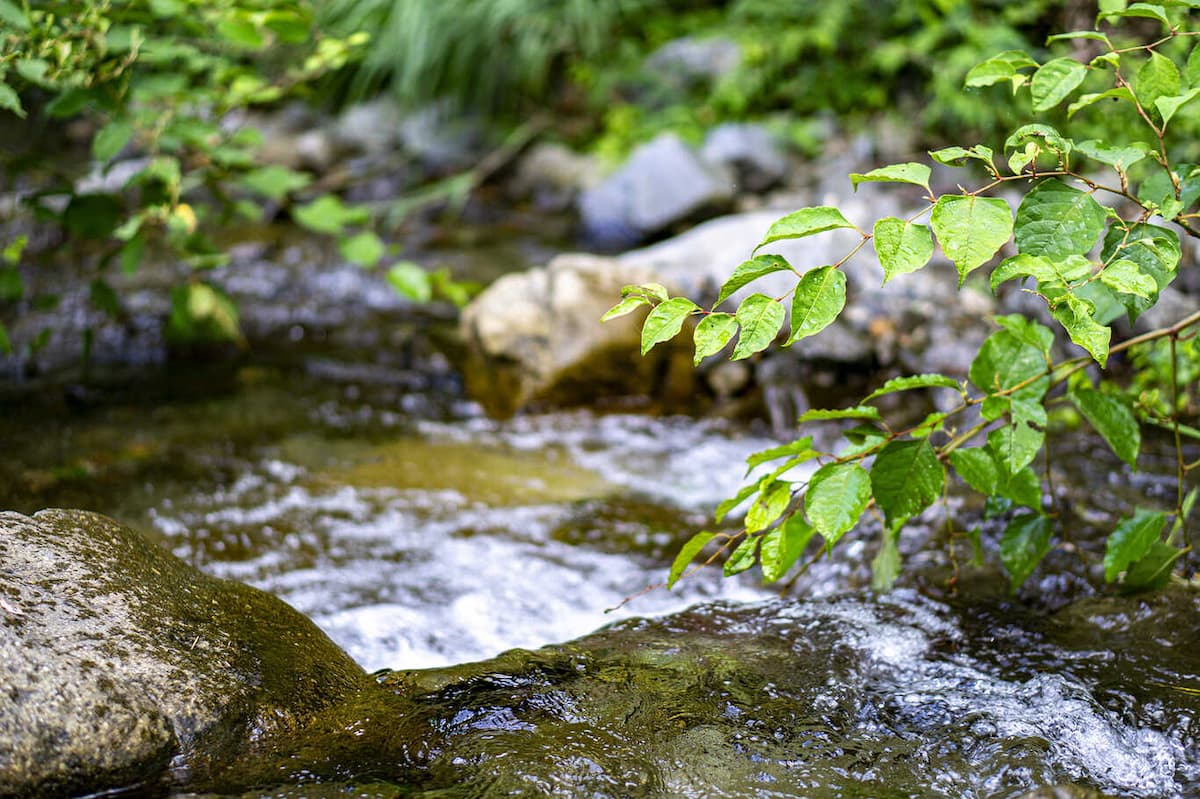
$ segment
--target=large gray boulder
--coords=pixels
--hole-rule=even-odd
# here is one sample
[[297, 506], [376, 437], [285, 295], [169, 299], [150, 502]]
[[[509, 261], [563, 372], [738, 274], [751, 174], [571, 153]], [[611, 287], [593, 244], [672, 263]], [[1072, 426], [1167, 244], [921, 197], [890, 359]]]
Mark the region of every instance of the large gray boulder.
[[631, 246], [667, 229], [675, 224], [718, 212], [730, 204], [735, 194], [734, 180], [729, 173], [702, 160], [675, 134], [664, 134], [636, 149], [619, 170], [597, 185], [582, 192], [577, 203], [585, 233], [597, 246], [614, 249]]
[[154, 785], [169, 772], [177, 780], [205, 773], [272, 734], [299, 729], [316, 712], [360, 689], [367, 680], [362, 670], [304, 616], [268, 594], [246, 586], [205, 576], [134, 532], [99, 514], [70, 510], [46, 510], [29, 517], [13, 512], [0, 512], [0, 796], [53, 796], [100, 792], [136, 784]]

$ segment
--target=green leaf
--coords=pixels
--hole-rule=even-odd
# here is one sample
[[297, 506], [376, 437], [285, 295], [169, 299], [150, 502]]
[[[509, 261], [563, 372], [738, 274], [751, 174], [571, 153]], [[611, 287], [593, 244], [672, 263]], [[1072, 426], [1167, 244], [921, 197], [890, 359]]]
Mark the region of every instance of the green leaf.
[[225, 294], [214, 287], [200, 282], [192, 282], [177, 287], [171, 291], [171, 312], [168, 320], [167, 335], [171, 340], [185, 342], [218, 342], [239, 340], [241, 336], [236, 306]]
[[980, 348], [970, 367], [968, 376], [972, 384], [987, 394], [1009, 390], [1020, 384], [1033, 380], [1031, 384], [1017, 391], [1016, 396], [1038, 399], [1048, 386], [1048, 381], [1036, 380], [1048, 368], [1042, 349], [1023, 340], [1007, 330], [1000, 330], [988, 337]]
[[[1107, 264], [1120, 260], [1130, 260], [1138, 265], [1140, 272], [1153, 278], [1161, 291], [1171, 282], [1175, 275], [1181, 258], [1181, 250], [1178, 234], [1167, 228], [1145, 224], [1113, 224], [1106, 235], [1101, 253], [1102, 260]], [[1138, 315], [1152, 306], [1157, 299], [1157, 291], [1149, 300], [1132, 294], [1124, 294], [1119, 297], [1129, 315], [1131, 322], [1136, 321]]]
[[146, 243], [144, 235], [139, 232], [126, 241], [121, 250], [119, 256], [120, 270], [127, 275], [132, 275], [136, 273], [144, 257]]
[[11, 0], [0, 0], [0, 20], [15, 29], [22, 31], [30, 30], [31, 24], [23, 9], [16, 3]]
[[1198, 96], [1200, 96], [1200, 87], [1190, 89], [1190, 90], [1180, 95], [1158, 97], [1155, 101], [1155, 107], [1158, 111], [1163, 121], [1164, 128], [1178, 110], [1178, 109]]
[[759, 484], [758, 482], [742, 487], [735, 496], [722, 501], [717, 507], [714, 513], [715, 522], [719, 523], [725, 518], [728, 513], [740, 505], [753, 494], [759, 490]]
[[1049, 110], [1061, 102], [1082, 83], [1087, 73], [1087, 68], [1076, 60], [1064, 57], [1054, 59], [1044, 64], [1034, 73], [1030, 85], [1034, 111], [1039, 112]]
[[651, 304], [648, 299], [641, 295], [631, 295], [625, 297], [610, 309], [601, 317], [600, 322], [606, 322], [624, 316], [645, 305]]
[[1116, 101], [1126, 101], [1132, 105], [1134, 101], [1134, 96], [1126, 87], [1120, 87], [1097, 93], [1084, 94], [1068, 106], [1068, 119], [1072, 118], [1077, 112], [1102, 100], [1109, 99]]
[[866, 508], [871, 496], [870, 476], [863, 468], [853, 463], [823, 465], [811, 478], [805, 498], [805, 508], [806, 516], [825, 540], [829, 552], [843, 534], [853, 528]]
[[237, 46], [252, 49], [258, 49], [264, 45], [265, 41], [253, 22], [242, 14], [235, 14], [221, 19], [216, 26], [217, 33], [228, 42]]
[[1042, 497], [1040, 480], [1032, 468], [1028, 466], [1008, 476], [1006, 481], [1002, 475], [998, 483], [996, 494], [1015, 503], [1040, 512], [1042, 508]]
[[1079, 411], [1101, 435], [1120, 459], [1132, 467], [1136, 466], [1141, 441], [1139, 424], [1129, 407], [1118, 397], [1102, 393], [1090, 388], [1080, 388], [1071, 392], [1070, 398]]
[[89, 298], [93, 306], [111, 318], [119, 320], [122, 315], [120, 300], [113, 288], [103, 280], [97, 279], [91, 282], [89, 288]]
[[18, 117], [23, 119], [26, 117], [26, 113], [21, 104], [18, 94], [9, 86], [0, 80], [0, 109], [9, 111], [13, 113]]
[[1159, 291], [1158, 286], [1153, 277], [1142, 273], [1138, 264], [1128, 259], [1122, 259], [1110, 264], [1104, 268], [1100, 275], [1101, 282], [1116, 292], [1130, 294], [1149, 299], [1156, 297]]
[[867, 402], [875, 398], [896, 392], [923, 388], [940, 387], [955, 389], [959, 389], [960, 385], [955, 379], [939, 374], [923, 374], [919, 375], [897, 377], [888, 380], [880, 387], [864, 398], [863, 403]]
[[992, 495], [997, 493], [997, 487], [1003, 477], [991, 452], [987, 448], [977, 447], [975, 448], [961, 448], [952, 451], [949, 456], [950, 463], [961, 478], [973, 489], [984, 495]]
[[773, 480], [762, 485], [759, 490], [759, 496], [747, 511], [745, 522], [746, 533], [752, 533], [759, 532], [769, 526], [785, 512], [791, 499], [791, 484], [785, 481]]
[[0, 353], [7, 355], [11, 355], [13, 351], [12, 345], [6, 327], [0, 322]]
[[1011, 334], [1021, 342], [1037, 348], [1048, 358], [1054, 341], [1054, 334], [1049, 328], [1033, 320], [1018, 314], [994, 316], [996, 323]]
[[810, 421], [827, 420], [862, 419], [876, 421], [881, 419], [878, 408], [872, 406], [858, 406], [849, 408], [833, 410], [814, 409], [805, 412], [798, 418], [798, 423], [802, 424]]
[[1154, 114], [1158, 114], [1156, 102], [1160, 97], [1180, 96], [1182, 88], [1181, 76], [1174, 62], [1169, 58], [1157, 52], [1151, 52], [1149, 59], [1140, 67], [1135, 77], [1134, 88], [1135, 95], [1144, 109]]
[[763, 294], [753, 294], [742, 302], [737, 310], [735, 318], [741, 332], [730, 360], [738, 360], [746, 358], [766, 348], [774, 340], [785, 320], [786, 312], [782, 304]]
[[63, 215], [63, 221], [68, 231], [83, 238], [108, 239], [119, 224], [124, 211], [123, 205], [115, 195], [97, 193], [72, 196]]
[[1053, 527], [1050, 519], [1041, 515], [1024, 514], [1012, 519], [1001, 538], [1000, 545], [1000, 559], [1010, 576], [1010, 589], [1014, 594], [1031, 574], [1050, 549]]
[[241, 184], [250, 191], [269, 198], [280, 203], [291, 193], [307, 187], [312, 181], [312, 177], [307, 174], [276, 165], [269, 165], [249, 171], [240, 178]]
[[675, 558], [670, 569], [667, 584], [668, 591], [674, 587], [683, 574], [687, 567], [700, 551], [716, 536], [713, 532], [701, 531], [692, 536], [683, 546]]
[[1091, 195], [1074, 188], [1053, 177], [1038, 183], [1023, 199], [1017, 211], [1014, 239], [1020, 254], [1043, 256], [1051, 260], [1058, 260], [1074, 254], [1085, 255], [1096, 243], [1106, 223], [1106, 211]]
[[15, 71], [27, 81], [43, 88], [52, 89], [56, 88], [54, 82], [46, 77], [51, 67], [49, 62], [40, 58], [25, 58], [15, 61]]
[[401, 261], [391, 266], [386, 275], [386, 280], [397, 293], [411, 300], [421, 303], [428, 302], [432, 296], [432, 287], [430, 275], [418, 264], [406, 261]]
[[701, 319], [694, 331], [695, 354], [694, 359], [694, 365], [698, 366], [704, 358], [719, 353], [732, 338], [738, 329], [738, 323], [734, 315], [723, 313], [711, 313]]
[[973, 67], [966, 75], [964, 85], [970, 88], [988, 86], [1004, 80], [1012, 81], [1014, 92], [1024, 81], [1024, 76], [1019, 74], [1018, 70], [1031, 67], [1037, 67], [1038, 63], [1031, 58], [1023, 51], [1009, 50], [1000, 53]]
[[25, 291], [24, 281], [18, 269], [14, 267], [0, 268], [0, 302], [16, 302], [23, 298]]
[[968, 149], [956, 146], [939, 149], [928, 153], [933, 160], [941, 164], [949, 166], [964, 166], [968, 159], [981, 160], [994, 174], [995, 170], [993, 150], [983, 145], [976, 145]]
[[843, 309], [846, 301], [846, 275], [832, 266], [824, 266], [806, 272], [797, 285], [794, 292], [791, 314], [791, 332], [785, 346], [789, 346], [799, 340], [818, 333], [834, 321]]
[[758, 466], [783, 457], [792, 457], [802, 455], [810, 455], [814, 458], [817, 453], [812, 449], [813, 437], [807, 436], [789, 443], [755, 453], [747, 458], [747, 474]]
[[1100, 32], [1092, 30], [1078, 30], [1049, 36], [1046, 40], [1047, 45], [1057, 41], [1077, 39], [1083, 39], [1100, 41], [1111, 47], [1111, 43], [1106, 35]]
[[853, 224], [848, 221], [837, 208], [826, 206], [817, 206], [801, 209], [778, 220], [770, 226], [764, 239], [755, 248], [755, 252], [769, 244], [780, 240], [801, 238], [840, 228], [854, 228]]
[[23, 234], [11, 240], [0, 252], [0, 261], [12, 265], [18, 264], [25, 249], [28, 244], [28, 236]]
[[1095, 309], [1090, 303], [1071, 294], [1067, 294], [1062, 297], [1062, 302], [1052, 310], [1053, 317], [1063, 325], [1073, 342], [1085, 349], [1102, 368], [1106, 365], [1111, 334], [1111, 329], [1097, 322], [1093, 315]]
[[1166, 515], [1141, 508], [1136, 508], [1132, 517], [1121, 519], [1114, 530], [1106, 540], [1104, 562], [1106, 582], [1112, 582], [1132, 564], [1144, 558], [1150, 551], [1153, 544], [1158, 541], [1166, 525]]
[[624, 286], [621, 291], [622, 297], [635, 296], [642, 296], [650, 300], [657, 302], [665, 302], [670, 298], [669, 293], [665, 286], [658, 283], [644, 283], [646, 284], [630, 285]]
[[730, 556], [723, 565], [723, 573], [725, 577], [731, 577], [747, 570], [754, 565], [761, 536], [747, 536]]
[[974, 196], [945, 195], [939, 198], [932, 211], [931, 226], [944, 252], [955, 264], [959, 274], [958, 286], [962, 285], [968, 273], [988, 261], [1011, 237], [1013, 226], [1011, 212], [1007, 203], [999, 198], [982, 198]]
[[326, 193], [309, 203], [292, 209], [293, 220], [314, 232], [332, 235], [341, 235], [347, 225], [365, 223], [369, 217], [369, 210], [362, 206], [346, 206], [335, 196]]
[[919, 186], [930, 192], [929, 183], [931, 171], [927, 165], [914, 162], [910, 162], [901, 164], [891, 165], [872, 170], [867, 173], [850, 173], [850, 179], [855, 192], [860, 183], [867, 182], [893, 182], [906, 183]]
[[1162, 542], [1156, 541], [1152, 543], [1148, 554], [1129, 568], [1122, 583], [1126, 588], [1138, 590], [1154, 590], [1164, 587], [1170, 580], [1173, 565], [1185, 552]]
[[1122, 146], [1111, 146], [1100, 140], [1093, 139], [1080, 142], [1076, 145], [1076, 150], [1089, 158], [1111, 166], [1121, 171], [1125, 171], [1131, 166], [1151, 155], [1153, 151], [1149, 145], [1139, 141], [1131, 142]]
[[720, 306], [723, 302], [741, 288], [766, 275], [782, 271], [794, 271], [788, 262], [781, 255], [769, 254], [755, 257], [740, 264], [722, 286], [713, 308]]
[[121, 151], [131, 138], [133, 131], [133, 124], [129, 119], [119, 118], [108, 123], [97, 132], [92, 143], [92, 152], [95, 159], [101, 162], [107, 162]]
[[644, 321], [641, 337], [641, 354], [645, 355], [657, 344], [672, 339], [679, 333], [686, 318], [698, 309], [694, 302], [678, 296], [661, 303], [650, 312]]
[[365, 231], [339, 241], [339, 250], [343, 257], [348, 261], [364, 268], [373, 268], [385, 254], [385, 245], [375, 233], [369, 231]]
[[1022, 421], [994, 429], [988, 436], [988, 445], [1002, 467], [1007, 470], [1007, 475], [1015, 475], [1031, 463], [1037, 455], [1044, 443], [1045, 435], [1043, 431], [1034, 428]]
[[1062, 157], [1068, 155], [1073, 149], [1074, 145], [1072, 141], [1064, 137], [1052, 126], [1040, 123], [1030, 123], [1022, 126], [1009, 135], [1005, 142], [1005, 149], [1016, 149], [1032, 143], [1037, 145], [1039, 151], [1046, 151]]
[[880, 550], [872, 562], [872, 588], [877, 591], [890, 591], [901, 571], [901, 556], [898, 548], [899, 530], [885, 530], [882, 538]]
[[933, 255], [934, 247], [932, 236], [928, 227], [893, 217], [877, 220], [873, 230], [873, 239], [875, 248], [884, 272], [884, 284], [897, 275], [914, 272], [925, 266]]
[[760, 549], [760, 557], [764, 580], [769, 583], [779, 580], [792, 568], [804, 551], [816, 531], [801, 512], [795, 512], [778, 527], [770, 531], [764, 536]]
[[939, 497], [944, 487], [945, 474], [942, 465], [928, 440], [915, 441], [892, 441], [878, 454], [870, 471], [871, 488], [876, 502], [884, 513], [887, 526], [893, 530], [922, 511]]

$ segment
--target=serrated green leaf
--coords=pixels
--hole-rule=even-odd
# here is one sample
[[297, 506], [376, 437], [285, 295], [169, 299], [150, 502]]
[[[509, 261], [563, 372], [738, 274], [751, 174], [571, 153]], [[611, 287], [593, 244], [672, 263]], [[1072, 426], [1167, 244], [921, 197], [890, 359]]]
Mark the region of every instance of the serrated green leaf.
[[990, 450], [980, 447], [975, 448], [961, 448], [952, 451], [949, 456], [950, 463], [960, 477], [972, 488], [982, 494], [987, 495], [995, 494], [1002, 478], [998, 465]]
[[1144, 558], [1150, 551], [1153, 544], [1159, 541], [1167, 520], [1165, 514], [1136, 507], [1132, 518], [1122, 518], [1106, 540], [1104, 562], [1106, 582], [1112, 582], [1132, 564]]
[[901, 571], [902, 562], [898, 547], [899, 529], [890, 529], [884, 531], [881, 542], [880, 550], [872, 561], [872, 588], [877, 591], [890, 591]]
[[432, 285], [431, 278], [428, 272], [416, 263], [401, 261], [391, 266], [386, 275], [386, 279], [390, 286], [399, 294], [411, 300], [421, 303], [428, 302], [432, 296]]
[[730, 512], [738, 507], [747, 499], [759, 490], [760, 483], [756, 482], [740, 488], [735, 496], [726, 499], [719, 503], [714, 513], [714, 519], [719, 524]]
[[1107, 217], [1105, 209], [1089, 194], [1074, 188], [1057, 179], [1052, 178], [1040, 182], [1026, 195], [1018, 208], [1014, 230], [1014, 239], [1020, 254], [1043, 256], [1053, 261], [1063, 259], [1070, 255], [1085, 255], [1095, 245], [1104, 229]]
[[1018, 70], [1031, 67], [1037, 67], [1038, 63], [1028, 56], [1025, 52], [1017, 50], [1008, 50], [993, 56], [969, 70], [964, 81], [965, 86], [971, 88], [988, 86], [1004, 80], [1008, 80], [1014, 83], [1014, 90], [1019, 85], [1018, 78], [1024, 78], [1018, 74]]
[[1097, 17], [1097, 22], [1107, 22], [1115, 19], [1130, 18], [1147, 18], [1156, 19], [1169, 28], [1171, 24], [1162, 7], [1157, 4], [1139, 2], [1131, 5], [1126, 8], [1111, 10], [1102, 10]]
[[756, 533], [768, 527], [785, 512], [791, 499], [791, 484], [787, 482], [778, 480], [773, 480], [764, 483], [759, 489], [759, 495], [747, 511], [745, 522], [746, 533]]
[[621, 293], [622, 297], [635, 296], [642, 296], [655, 302], [665, 302], [670, 298], [668, 290], [662, 284], [656, 283], [643, 283], [645, 284], [627, 285], [623, 287]]
[[1033, 469], [1028, 466], [1008, 476], [1006, 481], [1002, 475], [997, 486], [997, 495], [1014, 503], [1040, 512], [1042, 508], [1042, 498], [1040, 481]]
[[988, 445], [1000, 465], [1007, 473], [1006, 477], [1018, 473], [1032, 462], [1040, 450], [1045, 440], [1044, 432], [1022, 422], [1004, 425], [988, 434]]
[[873, 230], [873, 241], [884, 275], [884, 284], [897, 275], [914, 272], [924, 267], [933, 255], [934, 247], [932, 236], [928, 227], [893, 217], [877, 220]]
[[692, 536], [683, 546], [675, 558], [670, 569], [667, 584], [668, 591], [674, 587], [692, 561], [716, 535], [710, 531], [701, 531]]
[[791, 313], [791, 332], [785, 346], [789, 346], [799, 340], [818, 333], [834, 321], [844, 308], [846, 300], [846, 275], [830, 265], [807, 271], [799, 282], [794, 292]]
[[1081, 95], [1077, 100], [1068, 106], [1068, 119], [1072, 118], [1077, 112], [1102, 100], [1109, 99], [1116, 101], [1127, 101], [1132, 105], [1135, 97], [1127, 88], [1121, 87], [1100, 92]]
[[767, 254], [745, 261], [739, 265], [721, 287], [717, 300], [713, 305], [714, 309], [719, 306], [737, 291], [752, 282], [766, 275], [782, 271], [794, 271], [789, 263], [781, 256], [774, 254]]
[[797, 511], [787, 518], [782, 524], [765, 535], [760, 548], [760, 558], [764, 581], [770, 583], [779, 580], [792, 568], [802, 554], [816, 532], [815, 528], [811, 525], [801, 512]]
[[960, 288], [969, 272], [989, 261], [1012, 235], [1013, 223], [1010, 208], [1004, 200], [996, 198], [983, 198], [975, 196], [943, 195], [934, 206], [931, 217], [931, 226], [944, 252], [955, 264], [959, 274], [958, 284]]
[[817, 453], [812, 448], [813, 439], [810, 435], [789, 443], [758, 452], [751, 455], [746, 459], [747, 467], [747, 474], [758, 466], [783, 457], [792, 457], [800, 455], [810, 455], [815, 457]]
[[1160, 541], [1153, 542], [1147, 555], [1135, 563], [1127, 570], [1122, 584], [1125, 588], [1133, 590], [1154, 590], [1166, 586], [1170, 579], [1174, 564], [1185, 552]]
[[1054, 280], [1056, 275], [1053, 263], [1048, 259], [1041, 256], [1018, 254], [1003, 261], [993, 269], [989, 278], [990, 287], [994, 295], [1002, 284], [1010, 280], [1031, 277], [1041, 283]]
[[370, 231], [365, 231], [340, 241], [339, 246], [340, 253], [346, 260], [363, 268], [373, 268], [385, 254], [385, 246], [376, 234]]
[[805, 498], [805, 515], [825, 540], [829, 552], [843, 534], [853, 528], [866, 508], [871, 496], [870, 476], [863, 468], [853, 463], [827, 464], [817, 471], [811, 479]]
[[816, 206], [801, 209], [778, 220], [771, 225], [765, 237], [755, 248], [755, 252], [768, 244], [781, 240], [801, 238], [840, 228], [854, 228], [853, 224], [848, 221], [837, 208], [826, 206]]
[[9, 86], [0, 80], [0, 109], [9, 111], [13, 113], [18, 117], [23, 119], [26, 117], [26, 113], [20, 101], [18, 94]]
[[[1101, 253], [1102, 260], [1106, 263], [1127, 259], [1137, 264], [1142, 273], [1154, 279], [1160, 292], [1174, 279], [1181, 257], [1181, 249], [1178, 236], [1174, 231], [1167, 228], [1144, 224], [1127, 225], [1115, 224], [1109, 227]], [[1124, 294], [1118, 297], [1128, 313], [1131, 322], [1136, 321], [1138, 315], [1153, 305], [1157, 298], [1157, 292], [1149, 300], [1132, 294]]]
[[1137, 263], [1127, 259], [1122, 259], [1106, 266], [1100, 274], [1100, 279], [1102, 283], [1117, 292], [1131, 294], [1148, 299], [1155, 297], [1158, 293], [1158, 286], [1155, 280], [1151, 277], [1142, 273]]
[[1037, 348], [1047, 357], [1054, 342], [1054, 334], [1049, 328], [1033, 320], [1019, 314], [995, 316], [994, 321], [1005, 330], [1024, 343]]
[[1013, 519], [1008, 525], [1000, 540], [1000, 558], [1010, 577], [1010, 590], [1014, 593], [1026, 580], [1049, 551], [1053, 534], [1053, 526], [1050, 519], [1041, 515], [1023, 514]]
[[1125, 171], [1131, 166], [1151, 155], [1153, 151], [1151, 147], [1143, 142], [1137, 141], [1120, 146], [1111, 146], [1102, 141], [1093, 139], [1080, 142], [1076, 145], [1076, 150], [1089, 158], [1111, 166], [1121, 171]]
[[1034, 73], [1030, 85], [1034, 111], [1039, 112], [1049, 110], [1061, 102], [1082, 83], [1087, 73], [1087, 67], [1072, 58], [1061, 57], [1052, 60], [1044, 64]]
[[738, 330], [738, 323], [734, 315], [722, 313], [712, 313], [702, 318], [696, 327], [693, 335], [695, 347], [694, 365], [698, 366], [704, 358], [719, 353], [727, 344]]
[[1177, 111], [1180, 108], [1200, 95], [1200, 87], [1189, 90], [1180, 95], [1158, 97], [1155, 101], [1155, 108], [1157, 109], [1165, 127]]
[[650, 304], [648, 299], [641, 295], [631, 295], [625, 297], [603, 314], [600, 320], [603, 323], [626, 315], [634, 311], [643, 306]]
[[1141, 442], [1140, 427], [1130, 408], [1118, 397], [1102, 393], [1090, 388], [1081, 388], [1071, 392], [1070, 397], [1078, 410], [1101, 435], [1120, 459], [1135, 468]]
[[892, 441], [877, 455], [870, 471], [871, 487], [876, 503], [884, 513], [887, 526], [892, 529], [920, 513], [940, 496], [944, 486], [944, 469], [928, 440], [914, 441]]
[[641, 354], [645, 355], [657, 344], [670, 340], [679, 333], [686, 318], [700, 308], [687, 298], [677, 297], [658, 304], [647, 316], [643, 324], [641, 336]]
[[863, 402], [867, 402], [877, 397], [901, 391], [925, 388], [940, 387], [956, 389], [960, 388], [958, 381], [950, 377], [938, 374], [919, 374], [921, 375], [903, 376], [890, 379], [866, 397]]
[[994, 160], [994, 153], [992, 149], [982, 145], [976, 145], [968, 149], [955, 146], [927, 152], [931, 158], [938, 163], [949, 166], [963, 166], [967, 160], [972, 159], [982, 161], [991, 171], [995, 172]]
[[1134, 91], [1140, 105], [1151, 114], [1158, 115], [1156, 102], [1160, 97], [1180, 96], [1182, 89], [1181, 77], [1177, 67], [1171, 59], [1157, 52], [1152, 51], [1147, 61], [1139, 69], [1134, 80]]
[[1064, 137], [1055, 127], [1041, 123], [1032, 123], [1021, 126], [1008, 136], [1005, 142], [1005, 149], [1016, 149], [1031, 143], [1036, 144], [1040, 151], [1046, 151], [1060, 156], [1065, 156], [1072, 152], [1074, 145], [1073, 141]]
[[764, 349], [773, 342], [785, 320], [786, 312], [782, 304], [763, 294], [753, 294], [739, 305], [735, 317], [740, 333], [730, 360], [738, 360], [746, 358]]
[[1097, 322], [1094, 316], [1094, 306], [1072, 294], [1065, 294], [1058, 306], [1052, 310], [1053, 317], [1063, 325], [1074, 343], [1084, 348], [1101, 367], [1106, 366], [1112, 329]]
[[1111, 43], [1106, 35], [1100, 32], [1092, 30], [1078, 30], [1049, 36], [1046, 41], [1047, 45], [1057, 41], [1077, 39], [1085, 39], [1099, 41], [1103, 42], [1111, 47]]
[[756, 561], [757, 549], [761, 539], [761, 536], [747, 536], [725, 562], [722, 569], [724, 577], [732, 577], [751, 568]]
[[[972, 384], [987, 394], [1009, 390], [1020, 384], [1033, 380], [1046, 371], [1047, 365], [1043, 352], [1040, 348], [1022, 340], [1007, 330], [1001, 330], [991, 335], [980, 348], [970, 367], [968, 376]], [[1036, 399], [1046, 390], [1047, 385], [1041, 385], [1042, 381], [1036, 381], [1016, 392], [1017, 396]]]
[[919, 186], [929, 192], [929, 181], [931, 174], [930, 168], [924, 164], [913, 162], [891, 165], [872, 170], [866, 173], [853, 173], [849, 175], [855, 192], [860, 183], [867, 182], [894, 182], [905, 183]]
[[276, 165], [269, 165], [254, 169], [241, 176], [240, 182], [244, 187], [253, 192], [279, 202], [283, 201], [291, 192], [298, 191], [310, 185], [312, 177], [307, 174]]
[[97, 161], [107, 162], [121, 151], [131, 138], [133, 131], [133, 124], [129, 119], [119, 118], [108, 123], [97, 132], [92, 142], [92, 150], [93, 156]]
[[827, 420], [862, 419], [866, 420], [877, 421], [881, 419], [878, 409], [873, 406], [858, 406], [850, 408], [832, 410], [822, 409], [813, 409], [805, 412], [798, 418], [798, 423], [802, 424], [810, 421]]

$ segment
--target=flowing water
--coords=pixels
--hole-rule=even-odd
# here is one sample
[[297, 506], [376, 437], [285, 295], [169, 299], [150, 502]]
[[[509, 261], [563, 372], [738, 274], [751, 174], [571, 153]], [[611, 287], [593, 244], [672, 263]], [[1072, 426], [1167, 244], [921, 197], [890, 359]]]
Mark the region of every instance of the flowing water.
[[[295, 742], [284, 763], [252, 763], [226, 787], [239, 792], [254, 782], [307, 783], [307, 787], [267, 789], [266, 795], [496, 796], [526, 793], [569, 796], [877, 796], [1014, 797], [1046, 784], [1130, 797], [1200, 797], [1200, 606], [1187, 592], [1149, 600], [1094, 596], [1047, 613], [990, 593], [942, 601], [910, 591], [878, 599], [858, 592], [870, 552], [854, 540], [782, 602], [749, 575], [726, 581], [712, 568], [607, 612], [661, 579], [675, 550], [740, 483], [745, 455], [772, 443], [739, 427], [714, 421], [577, 411], [490, 421], [459, 396], [452, 372], [443, 367], [407, 372], [317, 359], [173, 377], [130, 394], [117, 390], [58, 403], [11, 401], [0, 422], [9, 457], [0, 467], [0, 503], [24, 511], [51, 504], [93, 508], [141, 529], [199, 568], [268, 589], [309, 615], [369, 670], [396, 669], [380, 677], [380, 695], [354, 719], [335, 716], [317, 738]], [[573, 644], [510, 653], [476, 667], [455, 665], [578, 638], [614, 621], [617, 625]], [[1103, 462], [1081, 457], [1093, 471], [1072, 476], [1079, 485], [1105, 478]], [[1105, 499], [1119, 512], [1119, 485]]]

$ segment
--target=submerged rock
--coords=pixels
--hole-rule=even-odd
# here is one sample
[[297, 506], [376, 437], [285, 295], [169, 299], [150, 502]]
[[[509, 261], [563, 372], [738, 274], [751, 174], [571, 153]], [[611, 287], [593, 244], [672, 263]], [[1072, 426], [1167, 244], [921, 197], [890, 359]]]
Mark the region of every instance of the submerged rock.
[[270, 734], [299, 728], [315, 713], [360, 688], [364, 672], [304, 616], [268, 594], [243, 585], [207, 577], [133, 531], [97, 514], [70, 510], [46, 510], [29, 517], [10, 512], [0, 513], [0, 795], [43, 796], [89, 793], [160, 780], [170, 765], [176, 778], [208, 770]]

